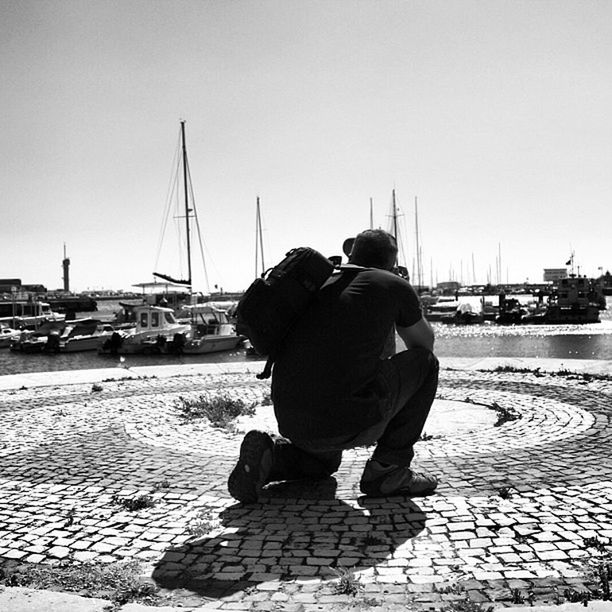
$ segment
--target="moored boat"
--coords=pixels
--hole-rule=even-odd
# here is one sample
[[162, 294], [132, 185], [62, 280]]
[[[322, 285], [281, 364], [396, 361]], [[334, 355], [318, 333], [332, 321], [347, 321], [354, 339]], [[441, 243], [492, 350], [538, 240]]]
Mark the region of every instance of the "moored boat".
[[191, 319], [191, 330], [179, 352], [187, 354], [203, 354], [237, 349], [244, 339], [244, 336], [237, 334], [234, 325], [230, 323], [226, 311], [205, 303], [188, 306], [184, 307], [182, 313]]
[[183, 343], [191, 329], [191, 325], [179, 322], [175, 317], [172, 309], [145, 304], [132, 307], [135, 319], [135, 326], [113, 332], [111, 336], [103, 340], [98, 348], [98, 352], [104, 354], [157, 354], [173, 352], [172, 347], [175, 343], [179, 344]]
[[605, 298], [599, 286], [595, 281], [584, 276], [578, 276], [570, 273], [570, 277], [559, 279], [548, 299], [545, 310], [539, 314], [522, 318], [525, 323], [572, 324], [599, 323], [600, 319], [599, 313], [601, 309], [605, 307]]
[[33, 299], [4, 299], [0, 301], [0, 325], [7, 325], [15, 329], [36, 328], [44, 323], [51, 322], [60, 322], [65, 320], [65, 315], [52, 310], [49, 303]]
[[436, 302], [429, 304], [426, 308], [425, 316], [428, 321], [433, 322], [443, 322], [446, 320], [452, 320], [459, 306], [459, 302], [455, 298], [443, 296], [440, 296]]
[[498, 312], [494, 320], [497, 324], [504, 325], [514, 325], [523, 323], [524, 317], [528, 314], [528, 310], [524, 307], [518, 299], [514, 298], [506, 298], [505, 294], [501, 293], [499, 296], [499, 303]]
[[114, 333], [114, 328], [110, 324], [94, 319], [88, 319], [68, 324], [63, 331], [61, 335], [57, 336], [57, 352], [66, 353], [88, 351], [92, 351], [97, 350], [100, 345]]
[[48, 334], [41, 333], [30, 330], [22, 330], [19, 335], [11, 340], [10, 347], [11, 351], [30, 354], [35, 353], [40, 353], [44, 351], [48, 340]]
[[483, 314], [479, 312], [475, 312], [471, 304], [465, 301], [460, 301], [451, 297], [440, 296], [436, 302], [432, 303], [425, 307], [425, 318], [431, 322], [439, 322], [448, 324], [465, 325], [482, 323], [484, 320]]
[[8, 348], [13, 340], [17, 339], [21, 332], [18, 330], [13, 329], [9, 327], [0, 327], [0, 348]]

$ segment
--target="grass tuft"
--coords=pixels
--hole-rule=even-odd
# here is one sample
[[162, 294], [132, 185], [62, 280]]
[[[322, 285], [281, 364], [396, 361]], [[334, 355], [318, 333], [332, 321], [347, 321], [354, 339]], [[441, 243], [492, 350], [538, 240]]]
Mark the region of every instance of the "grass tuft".
[[149, 604], [155, 604], [159, 599], [157, 586], [141, 579], [139, 563], [134, 561], [105, 564], [95, 563], [87, 563], [80, 565], [65, 564], [53, 565], [9, 563], [0, 564], [0, 584], [7, 586], [29, 587], [34, 589], [76, 592], [86, 597], [97, 597], [109, 599], [116, 605], [122, 605], [129, 602], [137, 602]]
[[360, 581], [360, 578], [355, 576], [349, 569], [340, 567], [340, 568], [329, 567], [329, 568], [338, 578], [338, 582], [334, 587], [334, 594], [356, 596], [364, 588]]
[[494, 606], [485, 606], [481, 603], [472, 601], [468, 595], [465, 598], [452, 601], [449, 605], [442, 608], [442, 612], [494, 612]]
[[215, 517], [211, 509], [206, 508], [201, 510], [194, 519], [187, 527], [188, 534], [195, 538], [197, 538], [205, 536], [218, 526], [218, 522]]
[[494, 410], [498, 415], [493, 427], [499, 427], [505, 423], [521, 419], [521, 415], [513, 409], [508, 407], [502, 407], [494, 401], [489, 407]]
[[552, 377], [565, 377], [571, 379], [582, 380], [586, 382], [596, 381], [594, 380], [608, 381], [612, 380], [612, 376], [605, 374], [597, 374], [574, 372], [565, 368], [558, 369], [560, 370], [542, 373], [539, 368], [517, 367], [509, 365], [501, 365], [491, 370], [478, 370], [484, 372], [492, 371], [498, 373], [519, 373], [532, 374], [537, 377], [542, 377], [548, 375]]
[[237, 418], [244, 415], [250, 416], [255, 414], [255, 404], [248, 404], [242, 400], [233, 398], [226, 393], [223, 393], [210, 397], [202, 395], [195, 399], [191, 399], [179, 397], [178, 408], [183, 418], [190, 421], [205, 418], [209, 420], [212, 426], [220, 428], [227, 428]]
[[134, 497], [121, 497], [118, 495], [112, 495], [111, 501], [113, 504], [122, 506], [125, 509], [129, 511], [136, 511], [147, 508], [150, 508], [154, 506], [156, 502], [151, 496], [144, 494]]

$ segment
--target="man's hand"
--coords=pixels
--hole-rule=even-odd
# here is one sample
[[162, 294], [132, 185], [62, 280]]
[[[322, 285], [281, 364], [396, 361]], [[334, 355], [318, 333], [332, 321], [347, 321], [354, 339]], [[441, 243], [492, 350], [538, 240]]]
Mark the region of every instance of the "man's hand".
[[417, 323], [409, 327], [403, 327], [397, 326], [397, 331], [400, 337], [408, 348], [423, 347], [433, 352], [434, 342], [435, 338], [433, 330], [430, 324], [425, 318], [421, 318]]

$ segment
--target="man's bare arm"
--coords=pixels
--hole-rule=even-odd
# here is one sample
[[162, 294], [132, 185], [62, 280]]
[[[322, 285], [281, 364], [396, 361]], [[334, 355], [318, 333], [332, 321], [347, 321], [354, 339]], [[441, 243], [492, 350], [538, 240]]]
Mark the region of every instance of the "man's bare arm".
[[418, 322], [411, 326], [407, 327], [396, 326], [398, 334], [405, 344], [407, 348], [411, 348], [420, 347], [425, 348], [433, 352], [434, 342], [435, 339], [433, 330], [430, 324], [425, 318], [421, 318]]

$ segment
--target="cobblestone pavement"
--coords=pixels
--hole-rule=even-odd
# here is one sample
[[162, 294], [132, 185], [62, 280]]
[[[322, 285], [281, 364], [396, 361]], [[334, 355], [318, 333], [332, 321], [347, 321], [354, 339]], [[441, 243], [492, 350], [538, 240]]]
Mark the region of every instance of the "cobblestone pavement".
[[[603, 378], [519, 372], [443, 370], [432, 418], [446, 404], [495, 414], [451, 428], [433, 427], [417, 446], [416, 465], [439, 475], [442, 482], [436, 494], [427, 498], [364, 499], [357, 486], [369, 449], [348, 451], [337, 475], [327, 481], [271, 484], [258, 504], [244, 506], [229, 498], [225, 483], [237, 457], [243, 432], [254, 426], [274, 431], [273, 408], [268, 404], [269, 386], [246, 371], [75, 384], [0, 391], [0, 559], [34, 563], [141, 561], [175, 606], [207, 605], [224, 610], [279, 610], [362, 609], [384, 605], [384, 609], [441, 608], [454, 599], [508, 604], [529, 601], [555, 603], [566, 594], [601, 587], [593, 571], [612, 551], [612, 381]], [[235, 431], [212, 427], [206, 419], [187, 421], [180, 414], [181, 399], [220, 394], [258, 405], [254, 416], [239, 418]]]

